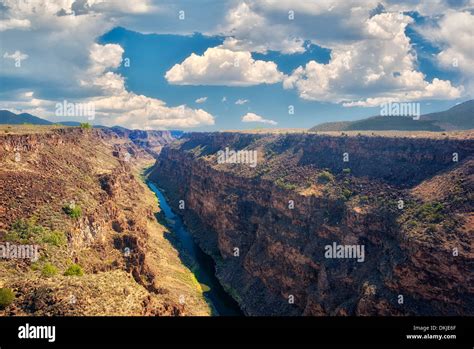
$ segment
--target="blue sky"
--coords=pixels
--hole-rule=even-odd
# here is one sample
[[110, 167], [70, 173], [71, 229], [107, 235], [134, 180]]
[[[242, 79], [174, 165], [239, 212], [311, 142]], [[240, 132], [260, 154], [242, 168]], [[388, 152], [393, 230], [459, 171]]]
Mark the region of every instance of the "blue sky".
[[[127, 88], [137, 93], [166, 100], [169, 105], [187, 104], [198, 107], [203, 107], [216, 117], [216, 125], [203, 127], [195, 130], [244, 128], [249, 129], [255, 128], [256, 124], [242, 124], [239, 119], [248, 112], [253, 112], [259, 115], [267, 115], [278, 122], [279, 127], [310, 127], [317, 123], [328, 119], [330, 115], [336, 116], [342, 113], [341, 117], [358, 115], [353, 113], [345, 113], [347, 109], [333, 104], [302, 101], [294, 91], [285, 91], [280, 84], [261, 85], [244, 87], [222, 86], [184, 86], [168, 84], [164, 74], [175, 64], [181, 62], [192, 53], [202, 55], [207, 48], [221, 45], [224, 38], [217, 36], [204, 36], [198, 32], [191, 35], [145, 34], [129, 31], [124, 28], [115, 28], [98, 40], [104, 44], [111, 43], [120, 44], [125, 50], [124, 57], [130, 58], [130, 67], [121, 66], [118, 70], [126, 79]], [[330, 50], [308, 43], [309, 47], [304, 53], [287, 55], [272, 51], [265, 54], [257, 53], [252, 55], [256, 59], [276, 62], [281, 71], [289, 74], [300, 65], [311, 59], [326, 63], [329, 61]], [[290, 116], [287, 111], [290, 105], [294, 106], [295, 113]], [[194, 101], [207, 96], [206, 102], [199, 104]], [[367, 108], [361, 108], [359, 116], [367, 115]], [[248, 101], [241, 105], [235, 104], [237, 100]]]
[[433, 2], [430, 6], [404, 2], [323, 1], [317, 4], [305, 1], [180, 1], [176, 2], [141, 0], [131, 3], [119, 0], [102, 3], [92, 0], [70, 1], [66, 7], [59, 1], [52, 1], [42, 10], [20, 7], [13, 1], [6, 0], [7, 14], [0, 22], [1, 45], [0, 50], [0, 108], [28, 112], [52, 120], [86, 120], [86, 115], [59, 115], [55, 106], [64, 101], [79, 104], [93, 103], [95, 107], [94, 123], [134, 128], [208, 130], [268, 128], [309, 128], [321, 122], [356, 119], [378, 114], [384, 102], [419, 102], [423, 113], [447, 109], [455, 104], [472, 98], [474, 73], [472, 48], [473, 8], [471, 1]]

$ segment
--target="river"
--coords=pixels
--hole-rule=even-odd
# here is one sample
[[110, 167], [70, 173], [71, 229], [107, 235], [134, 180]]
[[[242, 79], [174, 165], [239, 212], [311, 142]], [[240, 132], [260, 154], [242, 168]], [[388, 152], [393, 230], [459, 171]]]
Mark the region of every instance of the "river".
[[201, 249], [187, 230], [180, 217], [173, 212], [161, 190], [153, 183], [147, 182], [148, 186], [157, 196], [162, 211], [169, 224], [168, 224], [170, 231], [180, 243], [174, 246], [178, 249], [182, 260], [186, 265], [187, 259], [191, 258], [193, 266], [192, 271], [200, 284], [206, 285], [204, 295], [206, 299], [213, 307], [216, 312], [212, 315], [229, 316], [238, 316], [243, 314], [237, 303], [224, 289], [215, 275], [215, 261]]

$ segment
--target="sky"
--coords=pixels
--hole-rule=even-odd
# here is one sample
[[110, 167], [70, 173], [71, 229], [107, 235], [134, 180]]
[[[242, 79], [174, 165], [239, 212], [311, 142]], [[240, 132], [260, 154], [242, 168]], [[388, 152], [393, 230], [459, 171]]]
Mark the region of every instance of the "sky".
[[[455, 104], [474, 98], [474, 0], [391, 1], [299, 0], [184, 0], [179, 1], [129, 0], [0, 0], [0, 109], [29, 113], [53, 121], [77, 121], [142, 129], [179, 129], [197, 131], [267, 128], [307, 128], [323, 122], [358, 119], [379, 114], [384, 102], [420, 103], [421, 114], [447, 109]], [[78, 107], [67, 113], [60, 105]], [[86, 106], [92, 106], [94, 113], [84, 113]]]

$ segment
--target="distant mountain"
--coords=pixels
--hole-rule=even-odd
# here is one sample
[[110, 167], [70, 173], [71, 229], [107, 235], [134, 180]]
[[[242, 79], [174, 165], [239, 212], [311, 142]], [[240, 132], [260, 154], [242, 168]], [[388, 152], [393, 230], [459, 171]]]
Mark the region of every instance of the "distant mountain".
[[0, 124], [10, 124], [19, 125], [23, 124], [46, 125], [52, 125], [53, 123], [49, 121], [40, 118], [27, 113], [16, 114], [7, 110], [0, 110]]
[[[7, 110], [0, 110], [0, 124], [4, 124], [19, 125], [23, 124], [42, 125], [62, 125], [66, 126], [75, 127], [81, 126], [81, 122], [73, 121], [63, 121], [54, 123], [49, 121], [32, 115], [27, 113], [16, 114]], [[94, 128], [102, 128], [105, 126], [97, 125], [93, 125]]]
[[461, 130], [474, 129], [474, 100], [470, 100], [457, 105], [445, 111], [422, 115], [419, 120], [415, 120], [411, 117], [395, 116], [375, 116], [364, 119], [353, 121], [343, 121], [323, 123], [311, 128], [310, 131], [346, 131], [369, 130], [391, 130], [414, 131], [432, 131]]
[[424, 120], [415, 120], [411, 117], [397, 116], [376, 116], [370, 118], [351, 122], [345, 129], [349, 131], [356, 130], [390, 130], [413, 131], [444, 131], [441, 127], [437, 126], [434, 121]]
[[435, 121], [435, 123], [446, 130], [457, 129], [459, 130], [474, 129], [474, 100], [470, 100], [463, 103], [458, 104], [449, 109], [445, 111], [432, 113], [421, 116], [420, 120], [426, 120]]
[[[55, 123], [46, 120], [26, 113], [16, 114], [7, 110], [0, 110], [0, 124], [6, 124], [19, 125], [23, 124], [44, 125], [61, 125], [73, 127], [77, 127], [81, 126], [81, 122], [73, 121], [63, 121]], [[138, 130], [132, 130], [119, 126], [114, 126], [109, 128], [121, 136], [130, 136], [131, 139], [136, 138], [141, 138], [145, 132]], [[168, 131], [149, 131], [147, 134], [161, 137], [164, 133], [164, 137], [179, 138], [184, 134], [184, 131], [178, 130], [172, 130]], [[107, 128], [106, 126], [98, 125], [93, 125], [94, 128]]]

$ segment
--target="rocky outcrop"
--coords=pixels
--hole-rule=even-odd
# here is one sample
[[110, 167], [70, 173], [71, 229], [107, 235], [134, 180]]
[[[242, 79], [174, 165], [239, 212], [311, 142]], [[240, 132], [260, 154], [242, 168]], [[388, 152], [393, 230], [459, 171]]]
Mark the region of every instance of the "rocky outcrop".
[[121, 137], [129, 138], [134, 144], [144, 149], [154, 156], [158, 155], [163, 147], [164, 146], [172, 142], [174, 139], [170, 131], [144, 130], [131, 130], [124, 128], [116, 126], [105, 130], [107, 131], [115, 133]]
[[[419, 138], [399, 137], [332, 136], [308, 134], [264, 135], [233, 133], [198, 133], [185, 136], [182, 140], [163, 149], [151, 177], [165, 191], [176, 211], [181, 214], [199, 243], [217, 262], [217, 276], [246, 313], [252, 315], [474, 315], [473, 263], [474, 259], [472, 198], [474, 163], [474, 142], [472, 137]], [[258, 154], [258, 165], [253, 168], [247, 164], [218, 163], [217, 152], [226, 148], [237, 150], [255, 150]], [[326, 248], [332, 244], [364, 247], [364, 258], [327, 258]], [[445, 190], [443, 196], [436, 195], [441, 181], [451, 190]]]
[[[38, 245], [40, 257], [36, 261], [28, 259], [0, 259], [0, 288], [11, 288], [17, 297], [7, 309], [0, 309], [0, 315], [209, 315], [211, 311], [191, 271], [182, 264], [178, 253], [166, 238], [167, 229], [158, 223], [155, 216], [159, 210], [155, 197], [140, 177], [144, 169], [153, 165], [155, 160], [148, 151], [116, 133], [101, 129], [59, 128], [54, 127], [38, 129], [36, 133], [26, 132], [21, 127], [12, 129], [12, 134], [0, 134], [0, 245], [4, 243]], [[82, 276], [68, 276], [67, 270], [72, 266], [80, 267]]]

